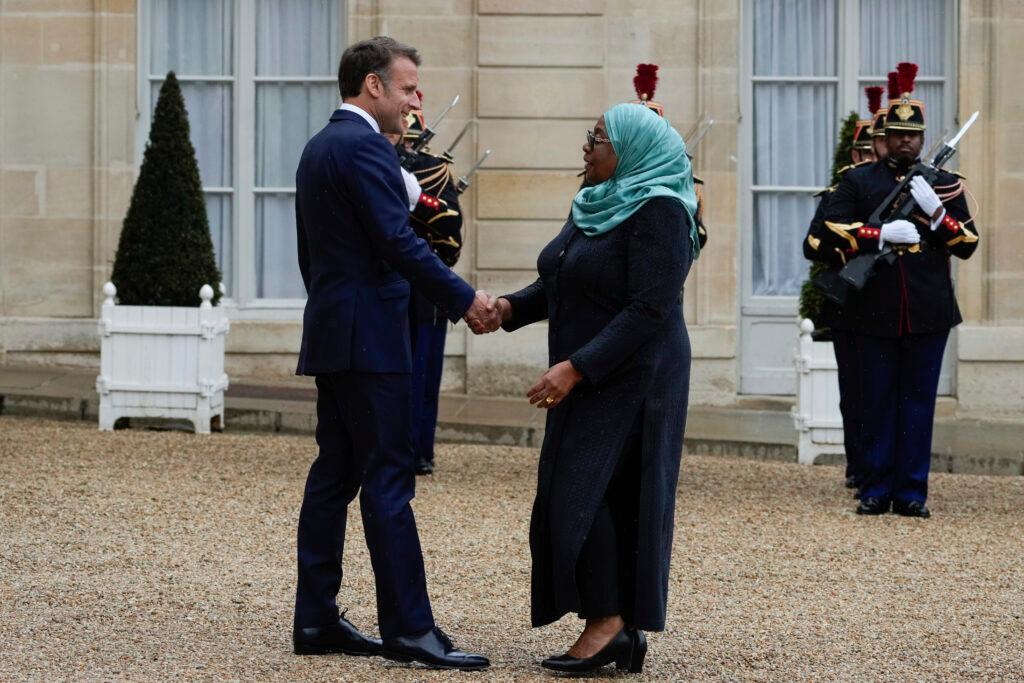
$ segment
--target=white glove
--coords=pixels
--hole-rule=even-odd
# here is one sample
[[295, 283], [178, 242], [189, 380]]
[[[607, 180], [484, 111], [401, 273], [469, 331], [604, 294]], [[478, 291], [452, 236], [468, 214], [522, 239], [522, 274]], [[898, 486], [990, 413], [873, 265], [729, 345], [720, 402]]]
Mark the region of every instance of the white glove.
[[928, 217], [931, 222], [931, 229], [935, 230], [938, 224], [942, 219], [944, 215], [944, 209], [941, 201], [934, 190], [922, 176], [916, 176], [910, 180], [911, 194], [917, 204]]
[[900, 244], [916, 244], [920, 242], [920, 236], [916, 228], [910, 221], [904, 220], [897, 220], [886, 224], [881, 227], [879, 239], [879, 248], [881, 249], [885, 242]]

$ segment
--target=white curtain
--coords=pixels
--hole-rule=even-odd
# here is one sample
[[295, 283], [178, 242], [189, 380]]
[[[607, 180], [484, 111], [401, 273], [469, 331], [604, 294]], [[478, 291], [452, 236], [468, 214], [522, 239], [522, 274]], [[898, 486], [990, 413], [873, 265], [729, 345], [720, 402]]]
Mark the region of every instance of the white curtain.
[[[256, 85], [255, 196], [256, 277], [258, 298], [303, 298], [305, 293], [297, 265], [294, 195], [291, 191], [264, 191], [269, 188], [293, 188], [295, 172], [301, 152], [307, 140], [326, 123], [339, 102], [336, 82], [290, 82], [258, 81]], [[339, 18], [344, 6], [336, 0], [259, 0], [257, 7], [256, 43], [257, 77], [333, 77], [342, 50]]]
[[756, 0], [754, 15], [754, 75], [773, 79], [754, 83], [753, 122], [754, 154], [754, 185], [774, 188], [755, 191], [753, 200], [752, 273], [753, 294], [757, 296], [795, 296], [806, 276], [807, 262], [802, 258], [801, 243], [808, 220], [814, 209], [814, 199], [805, 192], [785, 188], [818, 187], [827, 177], [836, 131], [836, 85], [835, 81], [813, 82], [792, 82], [793, 77], [836, 77], [836, 0]]
[[[190, 138], [196, 152], [202, 184], [206, 188], [231, 188], [234, 182], [232, 168], [233, 114], [232, 84], [228, 82], [204, 81], [202, 77], [232, 76], [233, 72], [233, 3], [229, 0], [152, 0], [150, 19], [150, 76], [162, 77], [172, 69], [179, 77], [188, 77], [181, 84], [190, 123]], [[205, 200], [213, 244], [224, 284], [230, 289], [234, 273], [232, 192], [207, 192]], [[163, 79], [151, 80], [151, 113], [155, 106]]]
[[[944, 79], [948, 76], [950, 56], [956, 54], [947, 43], [948, 28], [951, 20], [949, 3], [945, 0], [860, 0], [860, 75], [865, 86], [874, 83], [885, 85], [885, 75], [894, 69], [897, 63], [907, 61], [916, 63], [920, 68], [917, 77], [939, 77]], [[912, 96], [924, 102], [927, 128], [925, 137], [924, 150], [928, 150], [933, 142], [953, 125], [944, 102], [945, 82], [921, 82], [919, 79]], [[866, 110], [866, 104], [861, 103], [861, 111]]]

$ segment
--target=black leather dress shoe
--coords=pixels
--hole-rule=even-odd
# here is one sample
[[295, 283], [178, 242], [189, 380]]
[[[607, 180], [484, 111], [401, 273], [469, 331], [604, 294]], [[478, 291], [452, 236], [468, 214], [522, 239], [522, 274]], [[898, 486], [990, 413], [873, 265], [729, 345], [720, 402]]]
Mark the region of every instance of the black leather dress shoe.
[[384, 644], [383, 656], [391, 660], [404, 663], [417, 662], [432, 668], [445, 669], [455, 669], [467, 671], [485, 670], [490, 664], [489, 660], [482, 655], [464, 652], [456, 648], [446, 634], [440, 628], [435, 627], [425, 633], [417, 636], [406, 636], [387, 639]]
[[930, 512], [923, 502], [917, 501], [913, 501], [905, 504], [894, 503], [893, 510], [896, 514], [909, 517], [930, 518]]
[[420, 458], [417, 463], [416, 468], [416, 475], [428, 475], [433, 473], [434, 469], [434, 465], [433, 461]]
[[565, 654], [546, 659], [541, 662], [542, 667], [559, 672], [577, 674], [591, 673], [613, 662], [619, 670], [625, 669], [632, 673], [641, 673], [647, 649], [646, 635], [641, 631], [624, 628], [598, 653], [588, 658], [578, 658]]
[[323, 627], [296, 628], [293, 632], [294, 653], [300, 655], [343, 654], [361, 656], [381, 655], [382, 651], [382, 644], [381, 640], [365, 636], [350, 622], [342, 615], [337, 623]]
[[845, 478], [845, 487], [847, 488], [856, 489], [860, 487], [862, 482], [860, 477], [856, 475], [850, 475]]
[[855, 512], [860, 515], [879, 515], [887, 513], [890, 508], [890, 501], [886, 499], [881, 499], [872, 497], [868, 497], [862, 499]]

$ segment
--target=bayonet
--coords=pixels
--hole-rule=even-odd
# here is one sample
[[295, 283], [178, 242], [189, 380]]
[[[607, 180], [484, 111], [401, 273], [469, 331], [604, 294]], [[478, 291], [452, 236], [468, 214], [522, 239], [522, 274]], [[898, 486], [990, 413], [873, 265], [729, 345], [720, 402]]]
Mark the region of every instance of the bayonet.
[[709, 119], [709, 120], [702, 122], [695, 133], [691, 136], [683, 139], [688, 153], [693, 154], [693, 152], [710, 129], [714, 123], [714, 119]]
[[491, 149], [487, 149], [476, 163], [463, 175], [456, 180], [456, 191], [460, 194], [466, 190], [470, 184], [470, 179], [479, 169], [491, 153]]
[[463, 128], [444, 153], [445, 157], [451, 158], [451, 153], [456, 147], [474, 123], [472, 120], [467, 122]]

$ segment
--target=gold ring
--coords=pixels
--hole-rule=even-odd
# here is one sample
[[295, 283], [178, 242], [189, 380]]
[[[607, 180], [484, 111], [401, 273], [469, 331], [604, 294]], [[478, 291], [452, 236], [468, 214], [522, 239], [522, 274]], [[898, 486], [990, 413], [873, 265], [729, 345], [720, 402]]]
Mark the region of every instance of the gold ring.
[[545, 404], [550, 404], [554, 403], [554, 399], [550, 396], [545, 398]]

